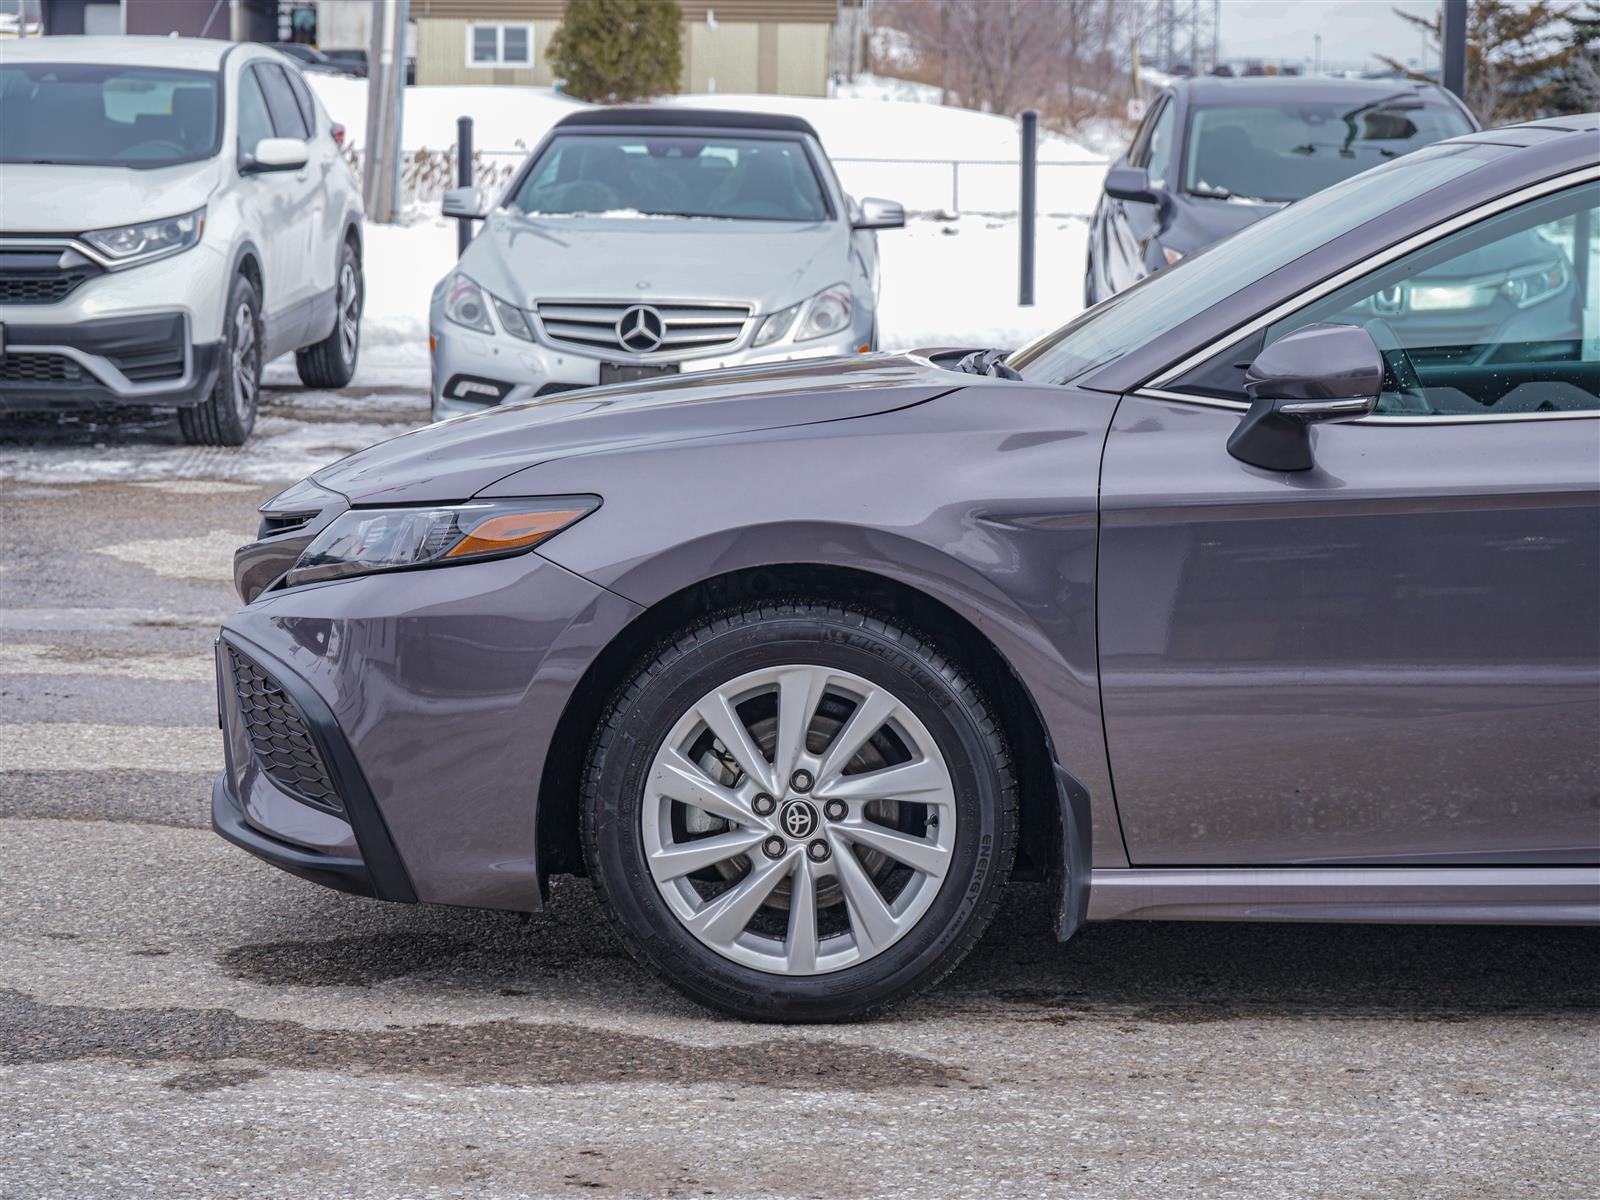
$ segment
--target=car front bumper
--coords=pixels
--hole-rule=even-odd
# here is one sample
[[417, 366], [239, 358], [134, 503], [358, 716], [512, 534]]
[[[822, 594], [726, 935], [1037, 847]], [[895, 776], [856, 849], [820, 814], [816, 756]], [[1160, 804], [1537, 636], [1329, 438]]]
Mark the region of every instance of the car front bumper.
[[[517, 339], [501, 332], [482, 334], [445, 320], [436, 301], [431, 319], [432, 411], [435, 420], [556, 393], [601, 385], [601, 364], [612, 363], [628, 367], [657, 366], [649, 357], [625, 361], [625, 356], [580, 353], [571, 349]], [[741, 344], [717, 354], [669, 363], [673, 371], [687, 373], [761, 364], [854, 355], [873, 343], [870, 312], [859, 316], [854, 326], [836, 335], [797, 343], [787, 339], [759, 348], [750, 348], [748, 331]], [[759, 318], [751, 318], [751, 326], [759, 325]]]
[[[202, 402], [211, 394], [223, 356], [221, 338], [227, 259], [218, 249], [203, 241], [200, 246], [158, 261], [120, 270], [102, 270], [90, 264], [75, 273], [82, 278], [58, 298], [35, 297], [36, 302], [3, 301], [10, 291], [0, 288], [0, 410], [67, 410], [100, 407], [188, 407]], [[73, 238], [0, 236], [0, 265], [24, 249], [71, 250]], [[14, 285], [19, 278], [14, 272], [5, 278]]]
[[213, 789], [213, 825], [221, 836], [289, 872], [339, 889], [384, 898], [533, 912], [543, 903], [536, 832], [541, 780], [555, 730], [569, 698], [595, 656], [641, 610], [534, 553], [504, 560], [367, 576], [264, 593], [223, 625], [217, 647], [219, 721], [224, 732], [225, 768]]

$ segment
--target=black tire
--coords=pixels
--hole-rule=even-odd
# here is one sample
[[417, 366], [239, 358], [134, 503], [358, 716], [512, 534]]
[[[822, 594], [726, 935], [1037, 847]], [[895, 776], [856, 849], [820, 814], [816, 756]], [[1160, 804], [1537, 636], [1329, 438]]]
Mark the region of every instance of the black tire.
[[335, 321], [333, 329], [325, 339], [296, 351], [296, 368], [301, 381], [307, 386], [322, 388], [341, 388], [349, 383], [355, 372], [359, 354], [360, 319], [364, 298], [364, 283], [359, 256], [348, 241], [341, 245], [338, 267], [335, 278]]
[[189, 445], [240, 446], [247, 441], [255, 423], [260, 393], [262, 328], [259, 297], [250, 279], [241, 275], [234, 280], [225, 310], [222, 363], [211, 394], [199, 405], [178, 410], [179, 431]]
[[[593, 740], [582, 791], [582, 829], [589, 874], [620, 937], [633, 956], [664, 981], [695, 1001], [726, 1014], [755, 1021], [820, 1022], [859, 1018], [936, 984], [969, 953], [993, 918], [1015, 854], [1017, 799], [1010, 753], [992, 709], [968, 677], [927, 639], [891, 619], [829, 604], [798, 600], [731, 608], [683, 630], [639, 667], [613, 698]], [[699, 941], [668, 907], [646, 864], [641, 821], [646, 779], [656, 752], [680, 718], [708, 692], [751, 671], [797, 663], [848, 671], [897, 696], [931, 735], [949, 770], [958, 822], [948, 870], [924, 915], [899, 940], [865, 960], [827, 974], [774, 974], [735, 962]]]

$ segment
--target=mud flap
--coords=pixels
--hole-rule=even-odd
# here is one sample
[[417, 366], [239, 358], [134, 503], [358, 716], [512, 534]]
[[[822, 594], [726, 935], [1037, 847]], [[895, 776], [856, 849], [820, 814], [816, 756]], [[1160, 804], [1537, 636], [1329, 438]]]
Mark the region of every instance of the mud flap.
[[1065, 770], [1056, 764], [1055, 771], [1058, 796], [1059, 819], [1057, 832], [1060, 839], [1056, 861], [1058, 878], [1054, 881], [1058, 894], [1056, 929], [1058, 940], [1064, 942], [1072, 936], [1083, 922], [1089, 906], [1092, 862], [1092, 827], [1089, 795], [1082, 785]]

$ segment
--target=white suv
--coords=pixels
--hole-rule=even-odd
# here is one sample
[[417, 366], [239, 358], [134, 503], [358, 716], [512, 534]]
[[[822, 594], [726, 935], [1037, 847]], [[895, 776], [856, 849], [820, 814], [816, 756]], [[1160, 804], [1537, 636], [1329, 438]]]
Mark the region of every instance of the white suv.
[[344, 129], [332, 123], [288, 59], [261, 46], [198, 39], [51, 37], [0, 43], [0, 379], [0, 410], [176, 406], [184, 438], [195, 444], [242, 445], [255, 423], [262, 363], [294, 350], [301, 379], [311, 386], [342, 387], [356, 369], [363, 290], [361, 271], [362, 211], [356, 181], [339, 154]]

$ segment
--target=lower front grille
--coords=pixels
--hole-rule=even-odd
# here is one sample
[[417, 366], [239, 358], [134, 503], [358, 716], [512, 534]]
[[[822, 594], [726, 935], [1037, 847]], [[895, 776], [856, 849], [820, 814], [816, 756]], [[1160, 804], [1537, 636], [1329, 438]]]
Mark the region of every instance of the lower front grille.
[[52, 353], [11, 352], [0, 358], [0, 384], [73, 384], [96, 381], [76, 361], [63, 355]]
[[298, 707], [269, 673], [232, 646], [227, 647], [231, 669], [242, 718], [255, 756], [262, 770], [278, 787], [298, 800], [328, 811], [343, 814], [342, 801]]
[[139, 352], [116, 354], [110, 356], [111, 361], [131, 383], [141, 383], [181, 379], [184, 373], [185, 367], [184, 347], [180, 344], [157, 347]]

